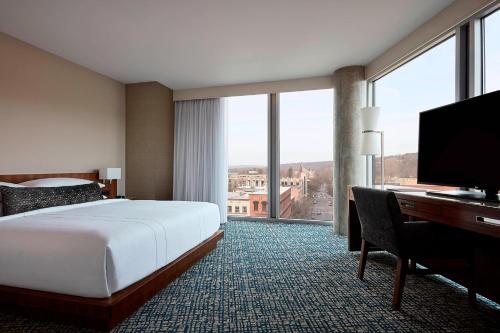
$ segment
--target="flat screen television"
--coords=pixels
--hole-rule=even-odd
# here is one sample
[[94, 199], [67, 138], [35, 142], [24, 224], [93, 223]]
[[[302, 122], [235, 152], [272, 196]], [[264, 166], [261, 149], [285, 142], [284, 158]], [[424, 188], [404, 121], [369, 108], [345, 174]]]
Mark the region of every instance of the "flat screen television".
[[420, 113], [419, 129], [418, 172], [417, 178], [418, 183], [480, 189], [484, 193], [479, 193], [472, 191], [458, 191], [442, 194], [460, 195], [473, 198], [498, 201], [498, 192], [500, 188], [500, 90]]

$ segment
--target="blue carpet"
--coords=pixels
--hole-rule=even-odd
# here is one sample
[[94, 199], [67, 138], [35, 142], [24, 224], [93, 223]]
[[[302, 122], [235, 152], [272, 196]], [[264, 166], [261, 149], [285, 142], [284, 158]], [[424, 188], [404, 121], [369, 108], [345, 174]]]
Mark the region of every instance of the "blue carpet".
[[[392, 311], [390, 305], [393, 283], [394, 258], [386, 253], [370, 253], [364, 282], [356, 278], [358, 254], [346, 250], [346, 238], [333, 235], [331, 227], [315, 225], [296, 225], [230, 221], [225, 226], [225, 237], [214, 252], [184, 274], [113, 331], [116, 332], [345, 332], [500, 332], [500, 307], [481, 298], [477, 310], [468, 307], [466, 290], [438, 277], [408, 277], [404, 293], [401, 311]], [[0, 313], [0, 332], [88, 332], [82, 329], [51, 322], [37, 321], [19, 316]]]

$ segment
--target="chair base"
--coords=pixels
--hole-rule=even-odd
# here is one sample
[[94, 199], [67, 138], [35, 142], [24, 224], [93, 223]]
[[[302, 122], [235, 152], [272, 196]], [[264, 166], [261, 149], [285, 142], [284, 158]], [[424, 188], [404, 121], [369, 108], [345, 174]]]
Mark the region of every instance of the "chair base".
[[[409, 274], [422, 275], [437, 274], [444, 273], [441, 271], [435, 271], [427, 269], [417, 269], [415, 260], [411, 260], [408, 258], [398, 256], [395, 275], [395, 281], [392, 302], [392, 308], [395, 310], [400, 310], [403, 292], [407, 275]], [[470, 256], [467, 261], [467, 267], [466, 271], [468, 286], [468, 302], [470, 306], [475, 307], [476, 305], [476, 292], [474, 274], [474, 263], [473, 256]], [[360, 258], [358, 269], [358, 278], [362, 281], [364, 278], [364, 273], [366, 266], [369, 245], [369, 243], [362, 238]]]
[[392, 303], [392, 307], [395, 311], [400, 309], [402, 297], [408, 269], [408, 259], [399, 257], [397, 259], [397, 263], [394, 289]]

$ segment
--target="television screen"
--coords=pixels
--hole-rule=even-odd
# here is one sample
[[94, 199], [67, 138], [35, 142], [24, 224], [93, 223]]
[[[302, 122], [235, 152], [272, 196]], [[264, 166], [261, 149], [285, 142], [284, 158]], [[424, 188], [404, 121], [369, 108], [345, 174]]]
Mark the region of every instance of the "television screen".
[[420, 113], [419, 135], [418, 170], [418, 182], [425, 184], [443, 185], [496, 190], [500, 189], [500, 91], [494, 92]]

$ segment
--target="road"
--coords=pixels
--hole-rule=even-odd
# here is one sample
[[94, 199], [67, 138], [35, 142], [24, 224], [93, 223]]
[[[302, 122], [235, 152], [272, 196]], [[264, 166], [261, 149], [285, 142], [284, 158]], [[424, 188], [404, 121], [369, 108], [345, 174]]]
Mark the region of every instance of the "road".
[[319, 191], [312, 194], [313, 201], [312, 216], [312, 220], [322, 220], [333, 221], [333, 197], [327, 193], [327, 188], [325, 184], [320, 187]]

